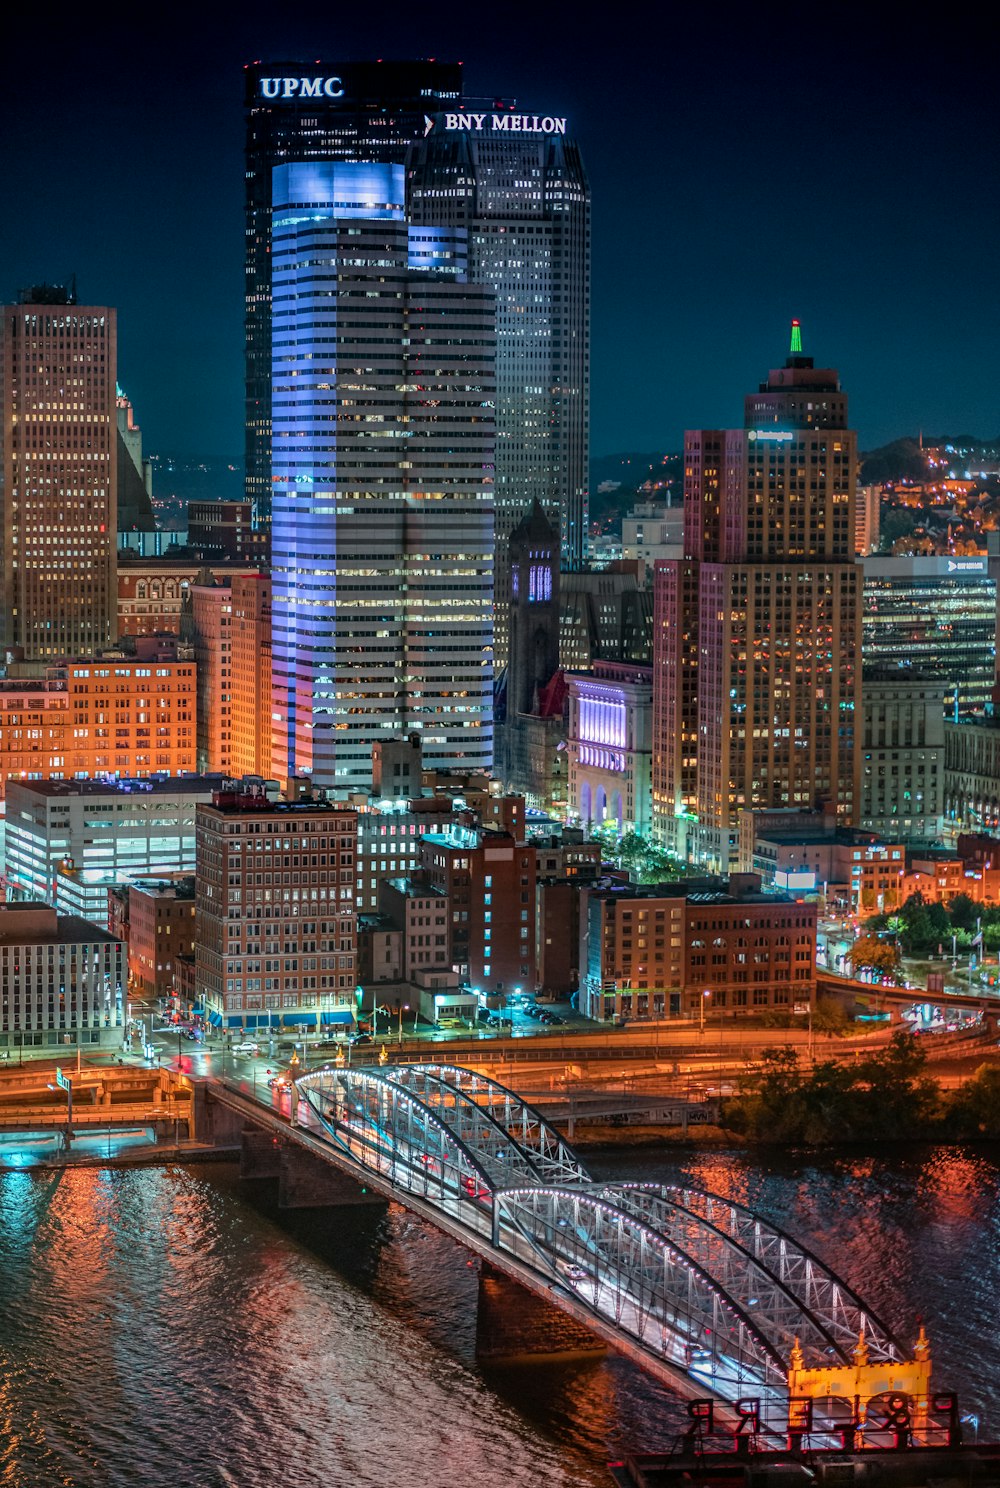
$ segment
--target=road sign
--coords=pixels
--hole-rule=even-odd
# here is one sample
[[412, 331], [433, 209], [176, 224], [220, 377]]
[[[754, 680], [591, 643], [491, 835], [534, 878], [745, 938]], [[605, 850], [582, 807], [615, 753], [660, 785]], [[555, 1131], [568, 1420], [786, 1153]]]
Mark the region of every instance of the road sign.
[[58, 1066], [55, 1071], [55, 1077], [57, 1085], [65, 1091], [69, 1091], [70, 1087], [70, 1080], [62, 1071]]

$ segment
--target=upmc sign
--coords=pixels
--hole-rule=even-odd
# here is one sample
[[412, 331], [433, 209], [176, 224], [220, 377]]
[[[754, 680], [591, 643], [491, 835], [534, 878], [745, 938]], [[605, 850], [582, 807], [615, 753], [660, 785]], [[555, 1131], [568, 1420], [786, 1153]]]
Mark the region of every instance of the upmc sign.
[[334, 99], [343, 97], [345, 92], [342, 79], [336, 76], [311, 78], [285, 76], [283, 77], [261, 77], [260, 82], [260, 93], [263, 98], [270, 99], [312, 98], [317, 99], [327, 98]]

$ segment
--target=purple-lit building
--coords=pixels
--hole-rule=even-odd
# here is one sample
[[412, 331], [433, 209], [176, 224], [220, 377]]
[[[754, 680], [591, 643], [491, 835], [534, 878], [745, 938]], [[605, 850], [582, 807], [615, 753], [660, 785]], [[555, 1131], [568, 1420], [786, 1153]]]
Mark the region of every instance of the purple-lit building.
[[621, 832], [634, 831], [647, 836], [651, 828], [652, 668], [627, 663], [597, 662], [590, 674], [569, 674], [569, 814], [584, 825], [596, 827], [608, 820]]

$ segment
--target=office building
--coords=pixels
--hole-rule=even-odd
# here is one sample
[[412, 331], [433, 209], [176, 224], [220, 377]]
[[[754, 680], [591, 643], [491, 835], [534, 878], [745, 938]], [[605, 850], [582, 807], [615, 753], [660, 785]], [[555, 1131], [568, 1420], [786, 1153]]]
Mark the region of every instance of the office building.
[[694, 1020], [710, 1030], [713, 1024], [770, 1010], [806, 1009], [815, 998], [816, 905], [799, 903], [786, 893], [761, 891], [759, 877], [735, 874], [727, 883], [713, 880], [672, 883], [650, 887], [596, 887], [582, 890], [580, 913], [580, 1011], [597, 1021], [670, 1017]]
[[200, 551], [178, 545], [160, 555], [146, 556], [130, 549], [119, 550], [118, 563], [118, 636], [180, 634], [183, 605], [191, 586], [196, 583], [224, 583], [238, 576], [256, 573], [258, 569], [251, 563], [222, 560], [205, 561]]
[[649, 836], [651, 822], [652, 669], [617, 663], [597, 663], [591, 674], [572, 674], [568, 677], [569, 719], [567, 750], [569, 761], [569, 814], [587, 830], [608, 823], [619, 834], [634, 833]]
[[986, 553], [980, 555], [903, 557], [873, 556], [863, 559], [863, 624], [862, 639], [864, 666], [909, 666], [944, 686], [946, 708], [954, 717], [982, 711], [993, 696], [996, 660], [997, 582]]
[[474, 111], [450, 109], [430, 116], [426, 135], [410, 149], [407, 159], [409, 213], [414, 225], [448, 225], [468, 234], [470, 279], [491, 288], [496, 299], [497, 371], [496, 527], [497, 533], [497, 665], [500, 670], [508, 661], [506, 627], [510, 587], [504, 544], [537, 500], [560, 535], [563, 566], [578, 569], [584, 561], [588, 531], [590, 274], [590, 193], [581, 155], [564, 118], [522, 114], [513, 108], [485, 109]]
[[338, 793], [370, 788], [374, 742], [417, 732], [428, 766], [487, 770], [492, 763], [492, 619], [494, 334], [492, 294], [465, 281], [463, 234], [416, 232], [411, 246], [403, 211], [403, 169], [385, 164], [293, 165], [276, 167], [273, 191], [273, 441], [272, 612], [274, 684], [274, 774], [280, 781], [297, 775]]
[[637, 562], [641, 565], [640, 582], [644, 585], [651, 579], [653, 567], [657, 560], [679, 559], [684, 556], [683, 541], [684, 511], [682, 502], [671, 504], [668, 497], [667, 502], [640, 502], [622, 518], [622, 558], [627, 562]]
[[212, 1025], [228, 1028], [280, 1028], [305, 1031], [352, 1023], [356, 977], [356, 915], [354, 899], [356, 815], [353, 810], [307, 796], [287, 801], [272, 800], [257, 788], [220, 790], [198, 809], [196, 891], [196, 993]]
[[116, 387], [117, 446], [117, 483], [116, 510], [117, 532], [138, 532], [152, 534], [157, 527], [152, 505], [152, 462], [143, 456], [142, 431], [136, 420], [133, 406], [121, 388]]
[[114, 308], [76, 305], [72, 292], [44, 285], [22, 291], [19, 304], [0, 307], [0, 385], [2, 401], [2, 474], [0, 478], [0, 525], [3, 534], [0, 576], [0, 648], [33, 660], [91, 654], [115, 641], [117, 614], [116, 552], [119, 437], [116, 406], [117, 329]]
[[941, 838], [944, 822], [945, 730], [945, 685], [910, 668], [866, 668], [863, 674], [862, 741], [860, 826], [887, 838], [928, 843]]
[[739, 861], [741, 870], [758, 874], [763, 887], [798, 894], [819, 892], [828, 907], [861, 916], [891, 911], [903, 902], [902, 886], [906, 859], [906, 848], [900, 836], [884, 838], [863, 829], [840, 827], [832, 815], [823, 811], [765, 810], [741, 812]]
[[213, 558], [227, 559], [235, 563], [255, 565], [267, 562], [269, 555], [269, 547], [266, 531], [254, 528], [252, 504], [246, 501], [206, 500], [198, 501], [190, 500], [187, 507], [187, 531], [188, 545]]
[[436, 61], [339, 63], [279, 61], [253, 64], [245, 68], [245, 351], [246, 367], [245, 464], [247, 497], [253, 504], [258, 522], [268, 519], [271, 501], [271, 247], [272, 167], [291, 160], [403, 162], [408, 143], [424, 134], [425, 115], [452, 106], [461, 97], [461, 65]]
[[133, 999], [166, 1002], [172, 994], [175, 967], [178, 956], [193, 956], [195, 948], [195, 881], [193, 876], [180, 876], [170, 879], [143, 879], [128, 883], [116, 892], [127, 895], [127, 945], [130, 986]]
[[124, 1035], [124, 1007], [127, 976], [123, 943], [81, 918], [59, 915], [45, 903], [0, 906], [0, 1048], [9, 1060], [15, 1050], [46, 1050], [64, 1057], [73, 1050], [120, 1049]]
[[847, 400], [834, 369], [818, 369], [802, 351], [796, 325], [790, 355], [745, 402], [744, 429], [689, 431], [685, 447], [685, 558], [658, 564], [659, 610], [654, 636], [654, 688], [661, 692], [653, 713], [671, 732], [654, 743], [654, 801], [658, 837], [663, 845], [723, 874], [736, 862], [738, 815], [742, 809], [807, 806], [829, 799], [840, 822], [852, 823], [860, 807], [860, 571], [853, 556], [856, 437], [847, 426]]
[[952, 840], [961, 833], [996, 832], [1000, 827], [1000, 718], [993, 715], [975, 718], [946, 719], [944, 729], [944, 794], [945, 830]]
[[184, 596], [181, 621], [181, 637], [192, 649], [196, 664], [197, 688], [197, 768], [200, 773], [231, 774], [232, 657], [231, 653], [232, 591], [227, 583], [205, 582], [191, 585]]
[[9, 896], [46, 900], [62, 912], [80, 915], [101, 925], [108, 925], [108, 887], [134, 880], [195, 872], [195, 813], [198, 802], [209, 802], [221, 779], [190, 776], [121, 781], [8, 781], [6, 832], [6, 872]]
[[102, 777], [144, 778], [156, 773], [174, 775], [192, 772], [195, 767], [195, 667], [192, 660], [179, 657], [177, 644], [144, 638], [138, 642], [138, 655], [120, 652], [45, 666], [38, 675], [0, 679], [0, 803], [9, 779], [24, 782], [92, 779]]
[[535, 904], [536, 858], [534, 845], [517, 842], [511, 833], [454, 827], [444, 831], [425, 834], [421, 840], [421, 879], [446, 895], [450, 903], [452, 968], [473, 991], [488, 995], [535, 988]]
[[644, 578], [643, 561], [619, 559], [601, 571], [591, 569], [562, 574], [560, 585], [560, 664], [566, 670], [589, 671], [598, 660], [649, 665], [652, 657], [653, 595]]
[[230, 650], [232, 677], [230, 727], [230, 770], [237, 778], [247, 775], [269, 777], [271, 767], [272, 658], [271, 621], [271, 581], [268, 575], [258, 573], [232, 577], [231, 585], [232, 605], [231, 615]]

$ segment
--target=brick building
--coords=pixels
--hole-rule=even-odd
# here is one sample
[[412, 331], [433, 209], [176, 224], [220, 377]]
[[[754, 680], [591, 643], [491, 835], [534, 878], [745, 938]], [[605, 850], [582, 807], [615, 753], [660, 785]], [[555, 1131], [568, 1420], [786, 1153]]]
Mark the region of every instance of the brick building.
[[308, 1030], [352, 1021], [356, 978], [356, 916], [354, 895], [357, 813], [351, 809], [312, 797], [276, 802], [250, 789], [219, 792], [197, 812], [196, 879], [196, 991], [211, 1023], [233, 1029], [279, 1027]]
[[785, 1011], [813, 1002], [815, 994], [816, 905], [800, 903], [784, 893], [763, 893], [756, 875], [734, 875], [727, 884], [718, 880], [691, 881], [648, 887], [597, 887], [583, 890], [580, 914], [580, 1010], [596, 1020], [749, 1016], [771, 1009]]
[[534, 988], [536, 963], [535, 918], [536, 853], [533, 845], [518, 841], [508, 832], [456, 827], [423, 836], [420, 845], [421, 864], [426, 880], [446, 894], [450, 903], [452, 967], [462, 979], [485, 994]]
[[146, 1000], [170, 998], [176, 960], [179, 955], [193, 955], [195, 948], [195, 881], [193, 877], [183, 877], [171, 880], [142, 880], [128, 884], [128, 966], [132, 996]]

